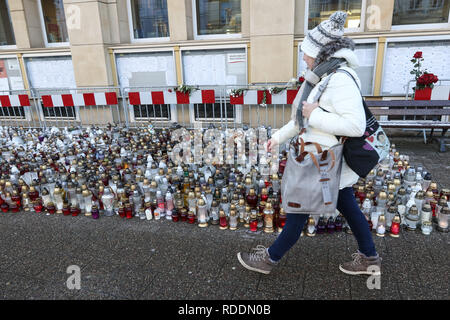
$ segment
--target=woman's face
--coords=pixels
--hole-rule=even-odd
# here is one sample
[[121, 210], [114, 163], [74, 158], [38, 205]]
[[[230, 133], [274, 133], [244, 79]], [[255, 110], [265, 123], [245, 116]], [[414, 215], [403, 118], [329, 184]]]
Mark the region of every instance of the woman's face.
[[308, 54], [303, 54], [303, 59], [307, 65], [308, 69], [312, 70], [315, 60], [315, 59], [307, 55]]

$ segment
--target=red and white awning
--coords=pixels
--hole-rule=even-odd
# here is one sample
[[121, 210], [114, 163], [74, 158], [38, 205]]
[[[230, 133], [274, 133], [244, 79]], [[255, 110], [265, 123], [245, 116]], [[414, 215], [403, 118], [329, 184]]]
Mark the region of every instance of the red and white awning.
[[5, 107], [13, 107], [20, 106], [24, 107], [26, 106], [30, 106], [30, 103], [29, 98], [27, 94], [24, 94], [20, 95], [0, 95], [0, 106]]
[[139, 92], [129, 92], [129, 105], [135, 105], [162, 104], [184, 104], [207, 103], [215, 103], [215, 90], [197, 90], [193, 91], [190, 95], [177, 91], [171, 90], [173, 91], [164, 90], [166, 91]]
[[[230, 96], [230, 104], [236, 105], [247, 104], [254, 105], [263, 103], [264, 95], [264, 90], [248, 90], [243, 92], [242, 96], [236, 97]], [[265, 102], [267, 105], [272, 104], [292, 104], [297, 94], [298, 89], [287, 89], [277, 94], [272, 94], [267, 90], [265, 90], [266, 94], [266, 100]]]
[[[215, 103], [215, 94], [214, 90], [201, 90], [193, 91], [190, 95], [175, 91], [167, 91], [137, 92], [129, 92], [128, 95], [130, 105], [172, 104], [176, 104]], [[230, 104], [235, 105], [254, 105], [263, 103], [264, 90], [247, 90], [239, 97], [230, 96]], [[288, 89], [276, 94], [272, 94], [266, 89], [266, 104], [292, 104], [297, 94], [298, 89]]]
[[71, 94], [51, 95], [41, 95], [43, 106], [46, 107], [60, 107], [83, 106], [88, 106], [111, 105], [117, 105], [118, 103], [116, 92], [98, 92], [94, 93]]

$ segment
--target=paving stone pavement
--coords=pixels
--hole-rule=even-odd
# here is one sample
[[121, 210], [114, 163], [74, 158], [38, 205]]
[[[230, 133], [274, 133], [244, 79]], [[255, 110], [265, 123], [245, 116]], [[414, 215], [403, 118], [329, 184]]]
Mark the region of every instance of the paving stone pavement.
[[[277, 234], [250, 233], [245, 229], [221, 231], [217, 226], [202, 228], [182, 222], [128, 220], [117, 217], [101, 217], [98, 221], [84, 216], [72, 217], [21, 212], [17, 213], [0, 214], [0, 298], [5, 299], [228, 299], [236, 300], [253, 299], [449, 299], [450, 235], [434, 231], [429, 237], [417, 232], [403, 231], [399, 238], [373, 236], [378, 251], [383, 258], [381, 290], [367, 288], [367, 276], [348, 276], [339, 271], [338, 264], [348, 260], [357, 247], [353, 236], [343, 233], [301, 238], [269, 276], [258, 274], [243, 269], [237, 260], [236, 253], [242, 250], [249, 250], [259, 244], [270, 246]], [[438, 153], [436, 144], [424, 145], [419, 138], [393, 138], [401, 153], [410, 154], [412, 163], [420, 161], [433, 175], [441, 186], [450, 186], [450, 152]], [[81, 270], [81, 290], [69, 290], [66, 285], [69, 275], [66, 270], [69, 265], [78, 265]]]

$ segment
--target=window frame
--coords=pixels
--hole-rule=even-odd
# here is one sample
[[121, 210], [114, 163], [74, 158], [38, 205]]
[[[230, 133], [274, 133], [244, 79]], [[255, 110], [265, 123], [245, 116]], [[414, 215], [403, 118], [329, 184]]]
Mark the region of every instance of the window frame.
[[[177, 105], [175, 104], [168, 104], [170, 111], [170, 117], [167, 118], [163, 117], [136, 117], [135, 114], [134, 109], [134, 105], [129, 104], [129, 101], [128, 103], [129, 108], [130, 120], [131, 122], [138, 123], [142, 121], [146, 121], [165, 122], [177, 122]], [[142, 104], [139, 106], [143, 106]]]
[[[0, 121], [4, 122], [7, 121], [11, 121], [11, 123], [19, 121], [32, 121], [31, 108], [34, 108], [34, 98], [33, 100], [31, 91], [26, 89], [25, 83], [22, 71], [19, 67], [21, 76], [24, 89], [6, 90], [0, 90], [0, 95], [7, 94], [9, 94], [9, 92], [14, 92], [14, 94], [26, 94], [28, 95], [30, 100], [31, 106], [27, 107], [22, 107], [23, 109], [24, 114], [24, 118], [15, 118], [12, 116], [0, 116]], [[14, 59], [17, 61], [19, 60], [17, 56], [18, 55], [14, 55], [8, 54], [10, 55], [0, 55], [0, 59]]]
[[136, 38], [134, 37], [133, 26], [133, 19], [131, 5], [131, 0], [127, 0], [127, 11], [128, 19], [129, 31], [131, 43], [137, 43], [158, 42], [165, 42], [170, 41], [170, 31], [169, 16], [168, 19], [169, 37], [163, 37], [143, 38]]
[[[231, 105], [231, 107], [235, 109], [233, 118], [224, 117], [226, 118], [215, 117], [217, 118], [196, 118], [195, 113], [195, 104], [189, 104], [189, 113], [190, 123], [192, 124], [213, 123], [226, 123], [227, 125], [231, 125], [235, 123], [238, 124], [242, 124], [242, 113], [243, 105]], [[219, 98], [216, 102], [221, 104], [225, 103], [225, 108], [227, 103], [230, 103], [229, 99], [227, 96], [224, 100]]]
[[8, 14], [12, 30], [14, 38], [14, 41], [16, 44], [12, 45], [0, 45], [0, 50], [2, 49], [4, 50], [17, 49], [16, 35], [15, 37], [14, 27], [12, 23], [11, 12], [11, 11], [8, 0], [5, 0], [6, 6], [7, 6]]
[[[70, 38], [68, 42], [61, 42], [49, 43], [47, 37], [47, 33], [44, 19], [42, 5], [41, 0], [36, 0], [38, 4], [39, 17], [41, 25], [42, 33], [45, 46], [45, 47], [49, 48], [56, 47], [69, 47], [70, 45]], [[67, 35], [69, 39], [69, 34], [67, 34]], [[64, 11], [64, 16], [65, 14], [65, 9]]]
[[[39, 114], [41, 121], [53, 121], [74, 122], [81, 122], [80, 118], [79, 107], [77, 106], [73, 106], [74, 110], [74, 117], [72, 118], [59, 116], [51, 117], [52, 116], [46, 117], [44, 114], [44, 108], [56, 108], [54, 107], [44, 107], [42, 103], [42, 99], [40, 98], [39, 97], [38, 102]], [[61, 107], [55, 107], [58, 108], [63, 108]]]
[[230, 49], [243, 49], [245, 50], [246, 62], [246, 69], [245, 76], [247, 85], [248, 83], [248, 47], [245, 43], [240, 45], [220, 45], [198, 46], [188, 46], [182, 47], [180, 48], [181, 64], [181, 77], [183, 84], [185, 81], [184, 69], [183, 60], [183, 51], [192, 51], [197, 50], [204, 51], [202, 50], [211, 51], [218, 50], [225, 49], [223, 50]]
[[374, 68], [372, 76], [372, 82], [371, 93], [363, 96], [369, 97], [373, 97], [374, 96], [375, 82], [376, 78], [377, 60], [378, 62], [379, 43], [378, 38], [369, 38], [365, 39], [353, 39], [356, 45], [357, 44], [375, 44], [375, 55]]
[[[192, 0], [192, 14], [193, 32], [194, 40], [201, 40], [222, 39], [238, 39], [242, 38], [242, 17], [241, 20], [241, 33], [223, 34], [201, 35], [198, 34], [197, 20], [196, 1], [198, 0]], [[242, 1], [241, 3], [241, 18], [242, 16]]]
[[[2, 54], [1, 56], [0, 54], [0, 60], [3, 59], [15, 59], [19, 64], [20, 75], [22, 79], [23, 88], [25, 88], [22, 90], [26, 90], [26, 85], [22, 69], [20, 68], [20, 64], [18, 56], [14, 54], [5, 54], [7, 55]], [[11, 91], [22, 91], [20, 90], [8, 90]], [[1, 93], [1, 89], [0, 91]]]
[[385, 64], [388, 48], [389, 43], [394, 42], [394, 43], [398, 42], [402, 42], [435, 41], [446, 41], [450, 40], [450, 35], [445, 34], [441, 35], [419, 36], [404, 36], [398, 37], [392, 36], [386, 38], [384, 54], [383, 59], [383, 66], [381, 72], [381, 78], [380, 95], [384, 97], [404, 97], [406, 94], [406, 98], [408, 97], [410, 88], [407, 89], [406, 93], [383, 93], [384, 86], [385, 70]]
[[[355, 33], [364, 32], [365, 30], [366, 18], [367, 0], [360, 0], [361, 2], [361, 14], [360, 19], [361, 23], [359, 28], [344, 28], [344, 33]], [[304, 33], [305, 35], [312, 29], [308, 29], [309, 11], [309, 2], [312, 0], [306, 0], [305, 3], [305, 13], [304, 20], [305, 18], [304, 27]]]
[[[376, 73], [376, 66], [378, 59], [378, 49], [379, 43], [378, 38], [364, 38], [360, 39], [352, 39], [355, 43], [356, 44], [375, 44], [375, 53], [374, 70], [372, 76], [372, 82], [371, 93], [362, 96], [366, 97], [370, 97], [374, 96], [375, 83]], [[301, 53], [301, 45], [303, 40], [298, 42], [297, 51], [297, 76], [299, 76], [299, 70], [300, 65], [299, 65]]]
[[448, 22], [438, 23], [419, 24], [415, 24], [395, 25], [391, 24], [391, 31], [403, 31], [414, 30], [435, 29], [433, 30], [440, 29], [446, 29], [450, 28], [450, 7], [449, 9]]
[[[185, 78], [183, 60], [183, 51], [193, 51], [197, 50], [202, 51], [210, 51], [232, 49], [244, 49], [245, 54], [246, 58], [246, 65], [245, 72], [246, 82], [248, 85], [248, 48], [246, 44], [242, 44], [240, 45], [223, 45], [201, 46], [188, 46], [180, 48], [181, 64], [181, 78], [184, 84]], [[189, 118], [191, 124], [197, 124], [207, 122], [220, 122], [220, 118], [205, 118], [201, 120], [196, 120], [194, 106], [194, 104], [189, 104]], [[235, 119], [226, 121], [226, 123], [232, 124], [234, 123], [238, 124], [242, 124], [243, 114], [243, 105], [234, 105], [235, 111]], [[214, 88], [220, 87], [221, 88], [225, 88], [228, 86], [219, 86], [213, 85]], [[229, 103], [229, 97], [226, 97], [225, 103]], [[220, 103], [220, 97], [218, 100]]]

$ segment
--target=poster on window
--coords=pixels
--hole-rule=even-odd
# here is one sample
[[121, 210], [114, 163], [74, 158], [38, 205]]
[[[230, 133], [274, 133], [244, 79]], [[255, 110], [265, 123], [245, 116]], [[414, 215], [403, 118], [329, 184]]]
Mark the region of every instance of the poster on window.
[[5, 60], [0, 60], [0, 80], [1, 78], [5, 78], [9, 77], [7, 75], [7, 70], [5, 66]]
[[212, 85], [243, 85], [247, 84], [246, 74], [247, 68], [246, 54], [245, 49], [226, 49], [222, 50], [200, 50], [184, 51], [182, 57], [184, 82], [189, 85], [211, 86]]

